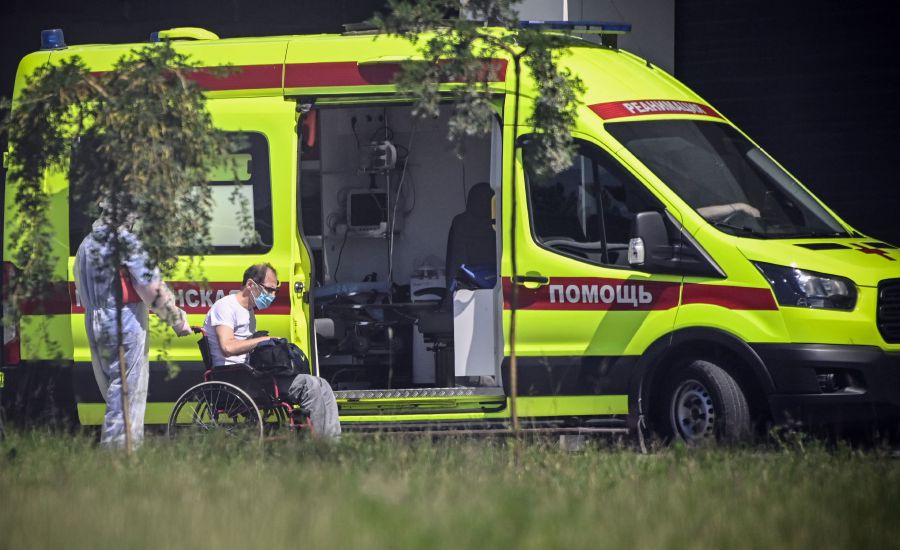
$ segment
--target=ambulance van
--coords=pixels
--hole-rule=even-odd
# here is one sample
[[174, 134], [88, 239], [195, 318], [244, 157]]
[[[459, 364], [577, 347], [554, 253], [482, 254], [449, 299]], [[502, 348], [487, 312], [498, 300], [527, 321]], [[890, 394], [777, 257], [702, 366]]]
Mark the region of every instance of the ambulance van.
[[[180, 28], [157, 33], [201, 65], [193, 76], [208, 94], [208, 108], [218, 128], [242, 137], [240, 183], [212, 174], [214, 251], [202, 260], [207, 285], [176, 275], [170, 283], [196, 326], [215, 300], [240, 288], [242, 272], [252, 263], [271, 262], [281, 283], [274, 305], [258, 313], [258, 327], [288, 338], [307, 352], [314, 370], [335, 388], [345, 430], [508, 429], [512, 406], [510, 320], [515, 312], [516, 410], [524, 428], [536, 430], [625, 431], [648, 425], [660, 435], [688, 440], [747, 438], [757, 426], [788, 422], [826, 425], [896, 420], [900, 405], [900, 255], [896, 247], [851, 228], [711, 105], [656, 65], [616, 47], [614, 36], [630, 29], [626, 24], [592, 24], [602, 43], [574, 36], [560, 63], [582, 79], [585, 87], [573, 132], [578, 155], [570, 169], [550, 177], [536, 174], [528, 124], [536, 88], [526, 68], [517, 87], [512, 59], [489, 60], [495, 119], [490, 135], [467, 139], [462, 159], [447, 139], [450, 95], [435, 118], [415, 118], [409, 98], [398, 94], [392, 83], [401, 60], [417, 58], [416, 49], [404, 40], [360, 30], [343, 34], [223, 39], [204, 29]], [[5, 405], [11, 414], [37, 414], [42, 407], [67, 412], [84, 425], [101, 424], [105, 407], [93, 375], [81, 306], [74, 293], [72, 259], [91, 222], [69, 196], [64, 177], [48, 177], [60, 286], [41, 312], [33, 312], [4, 334]], [[153, 332], [147, 423], [166, 424], [177, 396], [202, 379], [204, 369], [194, 338], [167, 339], [167, 357], [181, 368], [173, 378], [161, 358], [164, 330]], [[94, 71], [109, 70], [118, 58], [143, 44], [65, 46], [60, 40], [20, 61], [14, 96], [37, 66], [79, 56]], [[259, 242], [247, 247], [229, 196], [237, 191], [250, 206]], [[7, 184], [5, 232], [17, 223], [10, 208], [14, 190]], [[225, 78], [213, 77], [205, 67], [234, 66]], [[50, 326], [56, 354], [36, 327]], [[16, 275], [5, 246], [4, 271]]]

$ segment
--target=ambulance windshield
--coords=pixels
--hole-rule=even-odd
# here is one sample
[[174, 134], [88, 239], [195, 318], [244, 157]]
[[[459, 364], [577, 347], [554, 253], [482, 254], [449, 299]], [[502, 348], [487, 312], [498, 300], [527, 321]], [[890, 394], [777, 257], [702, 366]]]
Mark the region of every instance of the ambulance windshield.
[[773, 238], [848, 237], [847, 230], [789, 175], [758, 148], [733, 128], [725, 123], [691, 120], [657, 120], [651, 121], [608, 123], [606, 129], [677, 194], [709, 222], [722, 231], [744, 237]]

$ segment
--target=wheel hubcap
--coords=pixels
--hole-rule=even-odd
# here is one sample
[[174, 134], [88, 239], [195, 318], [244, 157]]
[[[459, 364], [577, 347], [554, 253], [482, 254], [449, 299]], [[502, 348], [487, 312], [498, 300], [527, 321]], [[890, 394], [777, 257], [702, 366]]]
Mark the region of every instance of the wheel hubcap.
[[707, 388], [701, 383], [695, 380], [685, 380], [679, 385], [674, 393], [670, 415], [670, 420], [679, 435], [685, 440], [690, 442], [713, 437], [716, 415], [711, 395]]

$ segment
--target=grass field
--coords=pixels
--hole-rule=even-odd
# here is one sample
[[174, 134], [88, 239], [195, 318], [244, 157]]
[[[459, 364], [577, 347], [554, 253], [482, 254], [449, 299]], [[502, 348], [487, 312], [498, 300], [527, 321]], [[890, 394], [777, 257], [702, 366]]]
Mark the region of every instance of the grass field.
[[348, 436], [336, 447], [300, 441], [275, 442], [262, 449], [237, 448], [220, 441], [199, 445], [151, 439], [133, 460], [98, 448], [90, 438], [30, 431], [12, 434], [0, 447], [0, 548], [30, 549], [107, 548], [340, 548], [344, 549], [443, 548], [893, 548], [900, 548], [900, 461], [886, 452], [794, 445], [790, 450], [728, 450], [669, 448], [646, 455], [600, 442], [571, 454], [552, 442], [524, 442], [517, 462], [509, 441]]

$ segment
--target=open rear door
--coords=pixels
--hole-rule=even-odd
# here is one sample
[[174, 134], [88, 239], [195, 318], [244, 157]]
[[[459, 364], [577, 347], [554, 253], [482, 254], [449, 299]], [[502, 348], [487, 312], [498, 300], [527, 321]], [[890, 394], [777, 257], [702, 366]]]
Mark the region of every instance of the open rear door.
[[[291, 327], [292, 340], [304, 351], [309, 359], [312, 374], [319, 375], [312, 315], [312, 298], [310, 292], [314, 283], [315, 264], [310, 244], [305, 236], [304, 223], [310, 224], [304, 218], [302, 212], [307, 205], [303, 201], [318, 201], [321, 184], [319, 175], [317, 113], [308, 103], [301, 103], [299, 99], [296, 108], [296, 135], [297, 169], [294, 190], [291, 203], [293, 215], [291, 226], [291, 267], [288, 281], [292, 316]], [[315, 188], [313, 193], [304, 193], [304, 186]], [[314, 212], [317, 205], [313, 205]]]

